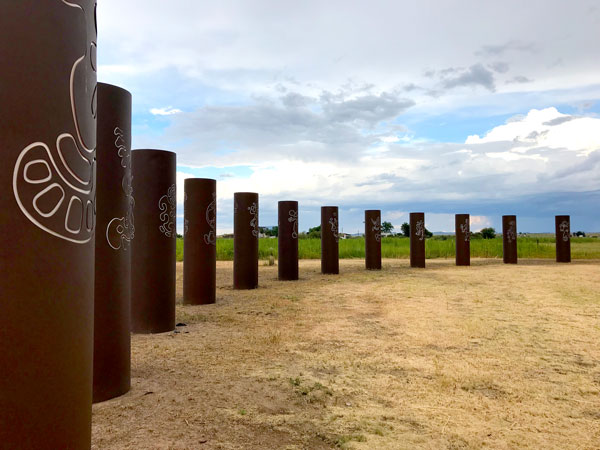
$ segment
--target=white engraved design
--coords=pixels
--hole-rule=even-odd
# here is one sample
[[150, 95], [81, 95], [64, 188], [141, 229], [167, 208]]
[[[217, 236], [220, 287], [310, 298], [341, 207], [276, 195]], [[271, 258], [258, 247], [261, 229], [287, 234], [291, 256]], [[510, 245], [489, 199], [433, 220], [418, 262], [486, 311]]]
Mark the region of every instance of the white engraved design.
[[565, 220], [559, 224], [559, 230], [562, 234], [562, 238], [563, 242], [568, 242], [569, 240], [570, 234], [570, 230], [569, 221]]
[[508, 243], [513, 243], [511, 242], [516, 241], [516, 230], [515, 232], [516, 227], [516, 223], [515, 221], [511, 221], [510, 220], [508, 229], [506, 233], [506, 236]]
[[[71, 67], [68, 87], [73, 118], [73, 124], [77, 139], [70, 133], [59, 131], [52, 151], [46, 143], [38, 141], [27, 146], [20, 153], [15, 163], [13, 174], [13, 195], [22, 213], [37, 227], [55, 237], [77, 244], [86, 244], [92, 239], [95, 220], [95, 172], [96, 168], [95, 147], [95, 122], [91, 123], [88, 114], [95, 120], [95, 93], [88, 97], [96, 88], [95, 62], [93, 62], [96, 34], [94, 15], [95, 11], [87, 11], [80, 5], [62, 0], [63, 5], [81, 10], [81, 15], [87, 34], [87, 42], [82, 55], [77, 58]], [[85, 105], [89, 99], [91, 107], [75, 108], [81, 99]], [[42, 177], [30, 174], [37, 168], [45, 173]], [[81, 63], [91, 63], [89, 68]], [[85, 89], [75, 89], [82, 84]], [[34, 192], [33, 187], [40, 185]]]
[[293, 239], [297, 239], [298, 237], [298, 211], [294, 210], [289, 210], [289, 214], [288, 221], [289, 222], [293, 224], [292, 230], [292, 234], [291, 235]]
[[334, 216], [329, 219], [330, 228], [331, 226], [331, 231], [337, 243], [339, 241], [338, 228], [338, 222], [337, 213], [333, 211], [332, 216]]
[[420, 220], [416, 222], [415, 229], [415, 234], [420, 241], [424, 240], [425, 232], [424, 220]]
[[131, 154], [125, 143], [124, 132], [118, 127], [114, 128], [115, 142], [115, 146], [117, 149], [117, 154], [121, 159], [121, 167], [126, 169], [122, 179], [122, 188], [125, 194], [127, 201], [127, 207], [126, 216], [120, 218], [115, 217], [108, 223], [106, 231], [106, 238], [109, 246], [115, 250], [121, 249], [126, 250], [131, 242], [134, 238], [135, 232], [133, 210], [135, 202], [133, 196], [131, 169]]
[[253, 228], [252, 233], [253, 236], [257, 237], [259, 236], [258, 217], [258, 207], [256, 202], [254, 202], [249, 208], [248, 206], [248, 210], [252, 216], [252, 218], [250, 222], [250, 227]]
[[216, 193], [213, 192], [212, 196], [213, 198], [212, 202], [208, 206], [206, 211], [205, 216], [207, 223], [212, 230], [208, 233], [204, 235], [204, 240], [207, 245], [216, 245]]
[[469, 220], [467, 217], [464, 224], [460, 224], [460, 229], [464, 236], [464, 240], [465, 242], [469, 242], [471, 238], [471, 234], [469, 225]]
[[374, 238], [376, 242], [380, 242], [381, 238], [381, 231], [380, 218], [379, 216], [375, 219], [370, 218], [372, 225], [372, 229], [370, 230], [374, 232]]
[[[183, 233], [184, 237], [186, 236], [189, 230], [189, 219], [185, 218], [184, 219], [184, 229]], [[188, 193], [184, 191], [184, 217], [187, 217], [187, 207]]]
[[175, 228], [176, 204], [176, 186], [174, 183], [168, 190], [167, 194], [163, 195], [160, 199], [158, 204], [160, 212], [159, 218], [164, 223], [159, 226], [159, 230], [167, 237], [172, 238], [176, 237]]

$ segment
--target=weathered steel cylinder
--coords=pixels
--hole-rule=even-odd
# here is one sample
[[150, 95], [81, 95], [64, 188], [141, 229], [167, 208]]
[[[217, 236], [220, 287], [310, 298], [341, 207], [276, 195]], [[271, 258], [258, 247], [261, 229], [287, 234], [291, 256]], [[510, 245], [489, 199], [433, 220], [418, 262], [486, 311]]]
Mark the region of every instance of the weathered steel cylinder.
[[254, 289], [258, 287], [258, 265], [259, 235], [259, 198], [257, 193], [243, 192], [234, 193], [234, 265], [233, 269], [234, 289]]
[[517, 220], [515, 215], [506, 215], [502, 216], [503, 238], [503, 260], [505, 264], [517, 264], [518, 260], [517, 245]]
[[571, 233], [570, 228], [570, 216], [566, 215], [555, 216], [556, 250], [556, 262], [568, 263], [571, 262], [571, 244], [570, 237]]
[[278, 201], [278, 278], [285, 281], [294, 280], [298, 280], [299, 273], [298, 256], [298, 201]]
[[381, 270], [381, 210], [365, 210], [365, 262], [367, 270]]
[[470, 214], [455, 214], [455, 234], [456, 256], [456, 266], [470, 266], [470, 240], [471, 236], [470, 229]]
[[131, 94], [126, 90], [108, 84], [98, 83], [97, 156], [97, 174], [96, 193], [97, 215], [95, 243], [95, 277], [93, 401], [100, 402], [126, 393], [130, 388], [130, 328], [131, 242], [134, 237], [133, 203], [131, 165]]
[[416, 268], [424, 268], [426, 259], [425, 254], [425, 222], [424, 213], [418, 212], [416, 213], [410, 213], [410, 266]]
[[136, 333], [158, 333], [173, 330], [175, 326], [176, 266], [176, 155], [172, 152], [160, 150], [133, 150], [132, 156], [133, 192], [135, 197], [134, 214], [136, 225], [136, 234], [132, 244], [132, 267], [131, 312], [132, 331]]
[[0, 152], [3, 158], [0, 173], [0, 363], [0, 447], [4, 449], [30, 449], [53, 448], [85, 449], [91, 446], [91, 421], [93, 346], [96, 110], [96, 29], [94, 17], [95, 0], [80, 0], [72, 5], [65, 2], [41, 2], [37, 0], [3, 1], [0, 10], [0, 51], [2, 66], [0, 77]]
[[321, 272], [324, 274], [339, 274], [339, 218], [337, 206], [323, 206], [321, 209]]
[[216, 291], [216, 180], [212, 179], [191, 178], [184, 181], [184, 230], [183, 299], [184, 303], [197, 305], [215, 303]]

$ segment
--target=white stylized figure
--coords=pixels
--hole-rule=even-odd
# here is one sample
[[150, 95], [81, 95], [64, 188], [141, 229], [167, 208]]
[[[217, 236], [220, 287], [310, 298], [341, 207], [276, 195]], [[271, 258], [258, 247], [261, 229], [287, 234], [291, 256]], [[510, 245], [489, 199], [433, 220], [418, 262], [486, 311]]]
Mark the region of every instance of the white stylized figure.
[[207, 223], [211, 229], [208, 233], [204, 235], [204, 240], [207, 245], [216, 245], [216, 193], [212, 194], [213, 199], [211, 203], [207, 207], [206, 211], [205, 216]]
[[67, 8], [72, 8], [74, 20], [82, 20], [87, 31], [88, 41], [82, 49], [82, 54], [76, 55], [70, 71], [70, 77], [65, 80], [64, 89], [69, 91], [70, 103], [73, 121], [72, 130], [57, 130], [55, 142], [34, 142], [23, 149], [16, 160], [13, 172], [13, 194], [22, 213], [38, 228], [58, 238], [77, 244], [85, 244], [92, 239], [95, 222], [95, 146], [96, 88], [96, 34], [94, 9], [86, 11], [79, 3], [61, 0], [62, 5]]
[[381, 232], [380, 217], [375, 218], [377, 219], [370, 219], [372, 223], [372, 230], [374, 233], [374, 238], [376, 242], [380, 242], [381, 238]]
[[565, 220], [566, 221], [561, 222], [559, 226], [559, 229], [562, 234], [562, 238], [563, 242], [565, 242], [569, 241], [570, 233], [570, 229], [569, 222]]
[[176, 237], [175, 228], [176, 204], [176, 186], [174, 183], [168, 190], [167, 194], [163, 195], [160, 199], [158, 204], [160, 212], [159, 217], [163, 223], [159, 226], [159, 230], [167, 237]]
[[295, 210], [289, 210], [289, 214], [288, 221], [289, 222], [293, 224], [292, 235], [293, 240], [298, 238], [298, 212]]
[[469, 220], [467, 217], [464, 224], [460, 224], [460, 229], [464, 236], [464, 240], [465, 242], [469, 242], [471, 237], [471, 234], [469, 224]]
[[120, 164], [124, 171], [121, 185], [127, 200], [127, 209], [126, 216], [113, 218], [107, 225], [106, 236], [109, 246], [115, 250], [121, 249], [126, 250], [133, 239], [135, 234], [133, 211], [134, 203], [131, 170], [131, 153], [125, 144], [124, 133], [119, 127], [114, 128], [115, 142], [115, 146], [117, 150], [117, 155], [122, 159]]
[[254, 202], [249, 208], [248, 206], [248, 210], [252, 216], [252, 218], [250, 222], [250, 226], [253, 230], [252, 231], [252, 235], [256, 237], [260, 236], [259, 235], [258, 218], [258, 207], [256, 202]]
[[516, 227], [516, 223], [515, 221], [511, 221], [510, 220], [508, 229], [506, 233], [508, 243], [513, 243], [511, 242], [516, 241], [516, 233], [515, 231]]
[[331, 231], [337, 243], [339, 239], [338, 230], [338, 222], [337, 213], [333, 212], [333, 217], [329, 218], [329, 222], [331, 229]]
[[419, 220], [416, 224], [415, 229], [415, 234], [420, 241], [424, 240], [425, 232], [424, 222], [423, 220]]

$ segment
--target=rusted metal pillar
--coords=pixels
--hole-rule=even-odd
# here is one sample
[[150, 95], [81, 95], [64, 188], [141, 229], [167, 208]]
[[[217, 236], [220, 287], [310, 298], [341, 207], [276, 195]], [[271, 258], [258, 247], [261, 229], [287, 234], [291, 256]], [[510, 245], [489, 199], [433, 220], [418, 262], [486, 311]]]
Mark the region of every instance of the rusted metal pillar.
[[321, 209], [321, 272], [324, 274], [339, 274], [339, 219], [337, 206], [323, 206]]
[[215, 303], [216, 289], [216, 180], [212, 179], [191, 178], [184, 181], [184, 227], [183, 302], [187, 304], [208, 304]]
[[381, 270], [381, 210], [365, 210], [365, 262], [367, 270]]
[[259, 198], [257, 193], [244, 192], [234, 193], [234, 267], [233, 271], [234, 285], [234, 289], [254, 289], [258, 287], [258, 261], [259, 239]]
[[96, 29], [94, 17], [95, 0], [80, 0], [73, 4], [57, 1], [21, 0], [4, 2], [0, 7], [0, 152], [3, 158], [0, 173], [0, 377], [0, 447], [7, 449], [85, 449], [91, 446], [91, 421], [93, 346], [96, 110]]
[[571, 262], [571, 246], [570, 237], [571, 233], [570, 228], [570, 216], [566, 215], [555, 216], [556, 248], [556, 262], [568, 263]]
[[456, 266], [470, 266], [470, 240], [471, 236], [470, 229], [470, 214], [455, 214], [455, 234], [456, 256]]
[[298, 280], [298, 275], [299, 271], [298, 266], [298, 201], [278, 201], [278, 276], [279, 280]]
[[133, 150], [132, 155], [133, 191], [135, 197], [134, 212], [136, 224], [136, 234], [132, 244], [132, 282], [131, 303], [132, 331], [136, 333], [159, 333], [175, 329], [176, 259], [176, 155], [172, 152], [160, 150]]
[[503, 260], [505, 264], [517, 264], [518, 260], [517, 245], [517, 220], [515, 215], [506, 215], [502, 216], [503, 238]]
[[410, 213], [410, 263], [411, 267], [420, 268], [425, 268], [425, 226], [424, 213], [418, 212], [416, 213]]
[[96, 192], [97, 216], [95, 246], [94, 354], [93, 401], [100, 402], [126, 393], [130, 388], [130, 330], [131, 242], [134, 237], [133, 203], [131, 165], [131, 94], [122, 88], [98, 82], [97, 159], [97, 177]]

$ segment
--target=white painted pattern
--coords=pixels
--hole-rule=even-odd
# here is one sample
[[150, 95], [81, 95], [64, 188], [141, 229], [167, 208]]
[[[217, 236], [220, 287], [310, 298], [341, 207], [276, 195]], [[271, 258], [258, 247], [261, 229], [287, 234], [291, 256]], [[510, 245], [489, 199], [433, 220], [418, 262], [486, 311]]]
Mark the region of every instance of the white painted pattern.
[[160, 211], [159, 216], [160, 220], [163, 222], [159, 227], [159, 231], [167, 237], [172, 238], [176, 238], [175, 227], [176, 205], [176, 186], [174, 183], [168, 190], [167, 194], [163, 195], [159, 200], [158, 205]]
[[292, 223], [292, 233], [291, 235], [293, 239], [297, 239], [298, 237], [298, 213], [296, 210], [291, 209], [289, 212], [288, 222]]
[[337, 213], [333, 211], [332, 216], [329, 220], [329, 224], [333, 235], [336, 242], [340, 241], [339, 240], [338, 227], [338, 222]]
[[259, 235], [258, 218], [258, 207], [256, 202], [254, 202], [248, 209], [251, 215], [250, 226], [252, 229], [252, 235], [256, 237], [260, 236]]
[[381, 240], [381, 229], [380, 218], [378, 215], [378, 217], [374, 219], [372, 218], [370, 219], [372, 228], [371, 230], [374, 234], [374, 238], [376, 242], [380, 242]]
[[207, 223], [211, 229], [208, 233], [204, 235], [204, 240], [207, 245], [216, 245], [216, 193], [212, 192], [212, 201], [207, 207], [205, 214], [205, 218]]
[[563, 242], [568, 242], [570, 238], [570, 226], [569, 221], [565, 220], [559, 224], [559, 230], [562, 234], [562, 238]]
[[419, 241], [423, 241], [425, 236], [425, 231], [424, 220], [420, 220], [416, 222], [415, 229], [415, 234], [417, 237]]

